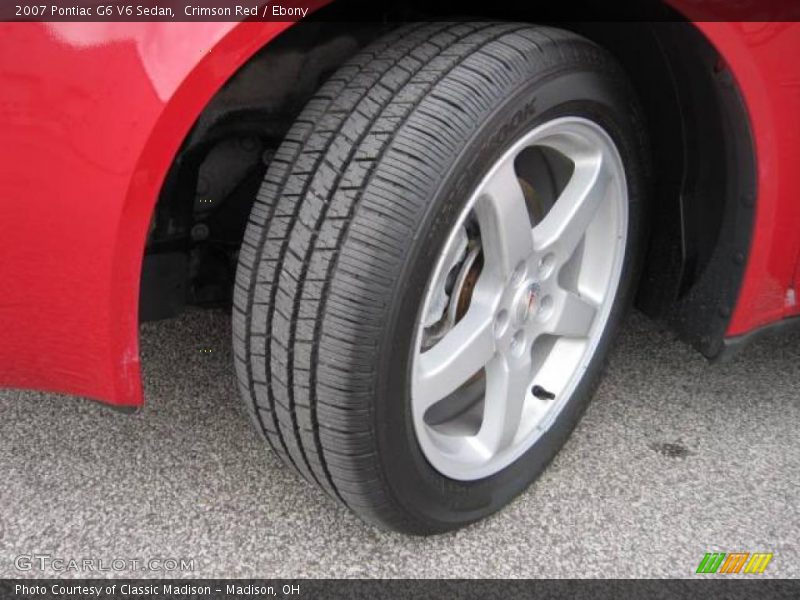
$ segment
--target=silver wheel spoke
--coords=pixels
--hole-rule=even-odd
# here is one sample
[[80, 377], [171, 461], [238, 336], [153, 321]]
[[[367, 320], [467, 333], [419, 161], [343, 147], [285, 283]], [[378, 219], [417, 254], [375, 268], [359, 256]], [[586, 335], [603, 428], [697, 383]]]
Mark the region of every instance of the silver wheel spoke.
[[510, 275], [518, 264], [528, 258], [533, 250], [533, 238], [526, 203], [514, 167], [513, 156], [503, 161], [482, 188], [475, 209], [481, 231], [481, 239], [487, 267], [492, 270], [497, 271], [505, 278]]
[[603, 158], [600, 152], [581, 151], [575, 156], [575, 169], [573, 175], [547, 215], [533, 230], [534, 243], [538, 253], [551, 253], [555, 255], [559, 263], [565, 263], [569, 259], [584, 236], [606, 194], [609, 178], [603, 166]]
[[413, 358], [410, 405], [417, 439], [426, 458], [443, 476], [470, 482], [494, 475], [523, 456], [554, 423], [577, 389], [596, 351], [612, 310], [624, 263], [628, 226], [628, 199], [624, 167], [613, 141], [599, 125], [585, 118], [568, 116], [550, 120], [525, 134], [499, 158], [465, 202], [428, 281]]
[[475, 441], [488, 458], [511, 444], [519, 428], [521, 417], [531, 380], [531, 363], [529, 359], [510, 361], [501, 356], [496, 356], [486, 367], [486, 389], [483, 420]]
[[559, 288], [553, 293], [554, 303], [554, 313], [545, 323], [541, 330], [546, 333], [562, 337], [583, 338], [588, 336], [597, 314], [597, 308], [588, 300], [573, 292]]
[[418, 356], [414, 386], [412, 392], [417, 407], [424, 412], [428, 408], [457, 389], [490, 361], [495, 351], [495, 343], [492, 327], [493, 314], [486, 306], [477, 305], [470, 307], [465, 316], [434, 346]]

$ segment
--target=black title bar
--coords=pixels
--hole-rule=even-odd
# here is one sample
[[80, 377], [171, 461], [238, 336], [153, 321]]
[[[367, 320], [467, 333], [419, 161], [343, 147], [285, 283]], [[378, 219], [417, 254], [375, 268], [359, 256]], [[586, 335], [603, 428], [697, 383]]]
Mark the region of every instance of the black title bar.
[[115, 0], [4, 0], [0, 5], [0, 21], [74, 22], [79, 21], [123, 22], [260, 21], [297, 21], [303, 19], [338, 21], [391, 22], [459, 18], [518, 19], [523, 12], [526, 19], [538, 22], [613, 21], [619, 22], [692, 20], [699, 21], [745, 21], [760, 22], [800, 20], [800, 2], [793, 0], [570, 0], [559, 2], [548, 0], [529, 0], [523, 5], [517, 0], [496, 0], [479, 4], [451, 0]]

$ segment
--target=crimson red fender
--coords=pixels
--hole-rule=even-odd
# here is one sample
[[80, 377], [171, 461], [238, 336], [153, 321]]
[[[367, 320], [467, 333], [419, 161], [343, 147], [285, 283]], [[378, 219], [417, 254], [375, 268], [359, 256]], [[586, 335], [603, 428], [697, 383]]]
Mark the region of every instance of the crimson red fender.
[[732, 70], [745, 100], [756, 145], [757, 175], [756, 221], [743, 285], [727, 332], [727, 336], [736, 336], [800, 313], [797, 297], [800, 284], [794, 273], [800, 259], [800, 202], [795, 201], [796, 190], [800, 190], [800, 170], [797, 166], [800, 155], [800, 66], [794, 58], [800, 50], [800, 22], [751, 23], [702, 22], [697, 24], [725, 59]]
[[0, 126], [4, 134], [0, 150], [0, 221], [5, 224], [0, 279], [4, 282], [0, 296], [0, 386], [49, 390], [96, 398], [122, 407], [142, 404], [138, 339], [138, 290], [144, 242], [158, 192], [177, 149], [205, 104], [239, 66], [292, 23], [0, 23]]
[[[138, 406], [143, 402], [140, 375], [137, 310], [141, 262], [149, 221], [161, 186], [176, 151], [203, 107], [233, 72], [291, 23], [0, 23], [0, 217], [4, 234], [0, 268], [0, 386], [40, 389], [93, 397], [118, 406]], [[756, 226], [744, 282], [727, 334], [734, 336], [799, 313], [797, 302], [800, 249], [800, 204], [795, 197], [800, 185], [800, 50], [800, 23], [697, 23], [725, 58], [741, 89], [750, 117], [757, 152], [758, 188]]]

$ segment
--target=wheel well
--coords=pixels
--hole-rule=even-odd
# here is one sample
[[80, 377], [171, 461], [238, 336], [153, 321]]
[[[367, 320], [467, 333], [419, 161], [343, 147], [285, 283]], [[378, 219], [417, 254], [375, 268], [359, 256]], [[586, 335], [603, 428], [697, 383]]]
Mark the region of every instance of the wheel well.
[[152, 320], [174, 316], [187, 304], [204, 306], [226, 304], [230, 300], [238, 251], [251, 207], [271, 157], [307, 100], [331, 73], [384, 28], [381, 24], [334, 22], [327, 16], [317, 21], [302, 22], [290, 28], [255, 55], [229, 78], [200, 114], [177, 154], [165, 179], [151, 222], [142, 269], [139, 312], [141, 320]]
[[675, 19], [669, 22], [641, 23], [634, 28], [627, 25], [589, 24], [580, 31], [614, 53], [631, 78], [646, 112], [654, 167], [650, 212], [651, 220], [650, 242], [637, 300], [638, 307], [651, 316], [662, 318], [683, 338], [707, 356], [716, 356], [720, 351], [730, 317], [738, 297], [751, 240], [755, 216], [756, 180], [755, 153], [747, 111], [731, 70], [713, 46], [693, 24]]
[[[631, 24], [548, 22], [591, 38], [615, 55], [628, 73], [641, 100], [648, 123], [654, 169], [650, 211], [652, 230], [637, 305], [648, 314], [665, 319], [678, 333], [710, 357], [719, 352], [743, 276], [754, 217], [755, 185], [755, 159], [746, 110], [730, 70], [706, 38], [692, 25], [671, 12], [669, 21]], [[231, 295], [237, 252], [252, 202], [272, 153], [304, 104], [325, 78], [361, 47], [386, 30], [388, 21], [438, 17], [418, 3], [404, 2], [402, 15], [362, 7], [358, 20], [348, 20], [345, 9], [330, 7], [322, 11], [340, 11], [338, 20], [329, 12], [290, 28], [234, 74], [201, 113], [177, 156], [162, 189], [153, 219], [143, 269], [140, 313], [143, 320], [174, 315], [187, 303], [201, 305], [227, 303]], [[491, 14], [469, 15], [468, 19], [501, 18], [542, 22], [541, 15], [515, 3], [499, 1]], [[374, 22], [366, 22], [364, 10], [372, 10]]]

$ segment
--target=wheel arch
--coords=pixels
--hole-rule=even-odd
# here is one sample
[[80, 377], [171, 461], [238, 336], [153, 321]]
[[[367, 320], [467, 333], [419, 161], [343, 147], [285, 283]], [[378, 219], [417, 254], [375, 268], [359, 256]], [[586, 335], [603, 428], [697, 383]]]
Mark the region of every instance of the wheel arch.
[[[556, 24], [590, 37], [614, 53], [631, 75], [635, 87], [643, 96], [656, 153], [656, 162], [662, 167], [656, 200], [657, 217], [638, 303], [648, 314], [666, 318], [674, 329], [709, 357], [719, 352], [735, 308], [749, 251], [755, 212], [756, 163], [748, 113], [731, 68], [699, 28], [689, 22], [671, 22], [636, 28], [636, 35], [620, 36], [601, 26], [560, 23]], [[212, 51], [188, 75], [165, 108], [141, 156], [136, 173], [161, 175], [135, 177], [129, 188], [115, 252], [115, 307], [121, 306], [121, 330], [135, 331], [140, 313], [135, 303], [141, 298], [150, 305], [164, 305], [165, 278], [144, 276], [142, 251], [157, 207], [185, 206], [188, 201], [166, 191], [171, 179], [179, 180], [175, 158], [190, 144], [203, 140], [215, 124], [208, 117], [227, 82], [261, 51], [268, 51], [289, 24], [245, 23], [232, 27]], [[122, 395], [140, 398], [137, 335], [117, 340], [118, 355], [123, 357]], [[707, 151], [719, 150], [713, 169], [696, 169], [695, 157]], [[676, 60], [696, 66], [687, 78], [676, 71]], [[703, 126], [707, 134], [687, 138], [692, 122]], [[698, 83], [711, 94], [691, 97], [692, 85]], [[737, 129], [737, 135], [725, 134], [727, 125]], [[185, 270], [187, 265], [179, 262], [172, 269]], [[748, 165], [743, 170], [730, 167], [738, 163]], [[139, 296], [130, 291], [138, 283]], [[711, 185], [724, 179], [724, 186]], [[705, 149], [698, 153], [697, 142]], [[690, 202], [701, 197], [705, 202]]]
[[644, 106], [648, 124], [654, 168], [652, 193], [650, 241], [636, 305], [650, 316], [664, 319], [677, 334], [710, 358], [721, 352], [742, 288], [755, 225], [758, 176], [756, 149], [750, 114], [736, 76], [736, 69], [700, 28], [705, 25], [678, 21], [644, 24], [620, 36], [613, 26], [588, 27], [584, 32], [616, 55], [628, 72]]
[[[123, 406], [139, 406], [143, 403], [138, 334], [141, 273], [147, 236], [161, 188], [185, 139], [199, 114], [230, 77], [253, 55], [293, 24], [268, 22], [242, 22], [238, 23], [217, 23], [217, 28], [204, 35], [188, 36], [195, 48], [209, 45], [209, 38], [216, 39], [198, 61], [190, 59], [189, 53], [184, 53], [187, 62], [175, 64], [166, 83], [168, 91], [166, 97], [162, 96], [163, 106], [138, 157], [120, 210], [112, 255], [111, 290], [110, 299], [113, 328], [109, 335], [111, 356], [115, 363], [112, 404]], [[172, 36], [167, 29], [160, 31], [166, 44]]]

